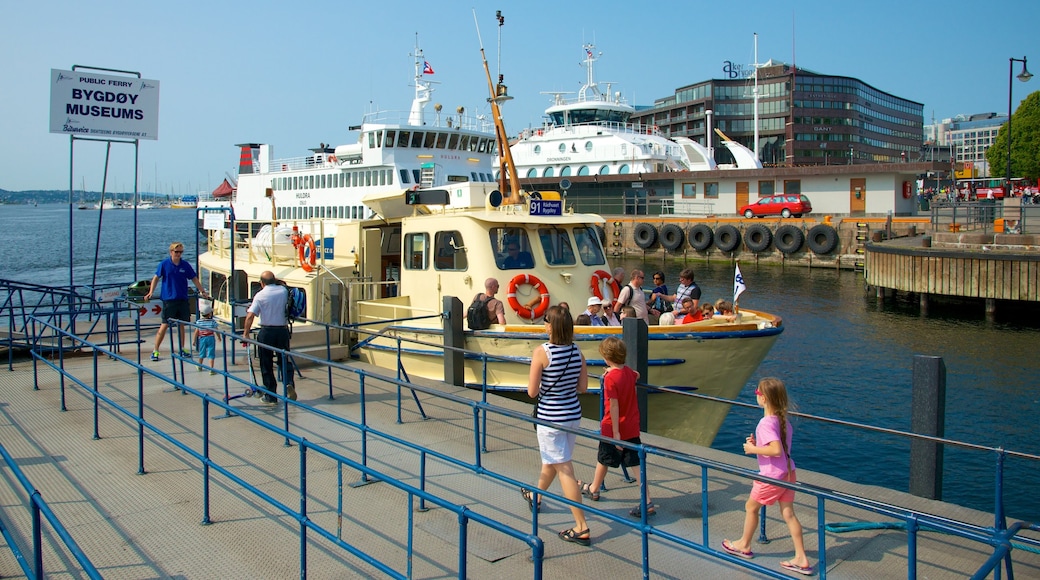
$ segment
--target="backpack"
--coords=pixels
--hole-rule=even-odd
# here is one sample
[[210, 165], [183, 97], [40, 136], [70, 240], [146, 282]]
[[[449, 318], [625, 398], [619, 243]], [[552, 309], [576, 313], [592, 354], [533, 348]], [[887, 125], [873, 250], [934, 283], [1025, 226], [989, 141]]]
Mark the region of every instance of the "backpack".
[[492, 298], [482, 293], [476, 296], [467, 311], [466, 317], [469, 326], [471, 330], [483, 330], [489, 328], [492, 323], [487, 306]]
[[287, 292], [287, 298], [285, 308], [285, 314], [286, 322], [290, 329], [290, 337], [291, 335], [291, 327], [296, 318], [303, 317], [306, 312], [306, 292], [300, 288], [286, 286]]

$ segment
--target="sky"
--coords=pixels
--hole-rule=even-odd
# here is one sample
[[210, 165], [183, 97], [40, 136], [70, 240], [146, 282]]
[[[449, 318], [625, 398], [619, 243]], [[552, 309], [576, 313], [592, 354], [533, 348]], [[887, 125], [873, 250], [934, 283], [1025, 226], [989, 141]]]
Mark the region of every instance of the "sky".
[[[475, 14], [493, 77], [501, 72], [513, 98], [502, 110], [509, 135], [539, 124], [551, 91], [578, 91], [585, 78], [582, 44], [591, 41], [602, 55], [595, 68], [600, 85], [609, 81], [632, 105], [649, 105], [680, 87], [723, 75], [724, 62], [754, 63], [754, 34], [758, 34], [758, 62], [782, 61], [825, 74], [855, 77], [879, 89], [924, 104], [924, 122], [983, 112], [1007, 113], [1009, 58], [1026, 58], [1037, 77], [1025, 84], [1014, 80], [1013, 106], [1040, 87], [1040, 3], [1036, 0], [996, 0], [981, 4], [964, 0], [925, 0], [854, 3], [828, 0], [713, 2], [660, 0], [649, 4], [603, 0], [591, 3], [536, 0], [485, 2], [387, 0], [314, 3], [221, 0], [166, 2], [95, 0], [89, 2], [0, 0], [4, 15], [0, 27], [0, 190], [69, 189], [70, 138], [49, 132], [50, 72], [78, 65], [138, 72], [160, 84], [159, 139], [140, 141], [138, 168], [139, 189], [177, 196], [215, 189], [227, 173], [237, 172], [238, 143], [256, 142], [272, 144], [276, 158], [301, 156], [320, 143], [345, 144], [358, 139], [348, 128], [372, 110], [408, 110], [413, 96], [413, 53], [417, 36], [437, 83], [432, 102], [478, 114], [489, 112]], [[76, 141], [72, 184], [100, 192], [105, 171], [106, 144]], [[107, 191], [133, 192], [134, 146], [118, 143], [111, 147]], [[494, 16], [501, 9], [506, 23], [500, 28]]]

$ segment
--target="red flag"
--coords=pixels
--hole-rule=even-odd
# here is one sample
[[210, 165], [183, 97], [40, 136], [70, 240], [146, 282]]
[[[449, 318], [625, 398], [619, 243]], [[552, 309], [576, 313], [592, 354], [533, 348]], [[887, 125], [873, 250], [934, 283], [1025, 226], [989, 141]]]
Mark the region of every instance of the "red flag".
[[433, 69], [429, 62], [428, 61], [424, 61], [424, 65], [423, 74], [431, 74], [429, 75], [435, 74]]

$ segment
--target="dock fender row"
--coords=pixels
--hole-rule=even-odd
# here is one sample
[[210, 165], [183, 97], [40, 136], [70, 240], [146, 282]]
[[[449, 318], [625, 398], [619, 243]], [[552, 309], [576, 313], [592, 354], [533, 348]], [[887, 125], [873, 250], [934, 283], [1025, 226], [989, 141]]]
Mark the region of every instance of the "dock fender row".
[[810, 229], [807, 235], [807, 242], [810, 249], [815, 253], [819, 255], [829, 254], [837, 249], [839, 238], [837, 232], [832, 226], [825, 224], [817, 224]]
[[685, 240], [685, 236], [682, 228], [675, 224], [670, 223], [663, 226], [660, 233], [661, 243], [667, 250], [672, 251], [679, 249], [683, 244]]
[[596, 270], [593, 275], [590, 281], [590, 289], [593, 295], [602, 300], [605, 298], [602, 290], [602, 284], [605, 280], [610, 288], [612, 293], [611, 300], [616, 300], [620, 292], [620, 287], [618, 283], [611, 274], [603, 270]]
[[763, 252], [769, 249], [772, 243], [773, 236], [769, 228], [761, 224], [753, 224], [747, 228], [744, 234], [744, 240], [748, 249], [756, 253]]
[[742, 239], [739, 231], [734, 225], [726, 224], [717, 228], [715, 232], [715, 245], [720, 251], [727, 252], [733, 252], [741, 243]]
[[805, 240], [805, 236], [800, 228], [790, 224], [779, 226], [774, 234], [774, 246], [782, 253], [786, 255], [792, 254], [801, 250]]
[[[507, 293], [507, 300], [509, 305], [517, 314], [520, 318], [533, 321], [543, 316], [548, 308], [550, 303], [550, 296], [547, 288], [543, 282], [534, 275], [526, 274], [519, 274], [509, 281]], [[536, 293], [540, 294], [540, 302], [532, 309], [520, 304], [516, 296], [517, 288], [523, 285], [530, 285]]]
[[697, 251], [705, 251], [710, 248], [714, 240], [714, 235], [711, 229], [708, 225], [701, 223], [690, 227], [687, 232], [687, 239], [690, 246]]
[[643, 249], [649, 249], [658, 241], [658, 231], [653, 225], [646, 223], [640, 223], [636, 225], [634, 232], [634, 240], [637, 246]]

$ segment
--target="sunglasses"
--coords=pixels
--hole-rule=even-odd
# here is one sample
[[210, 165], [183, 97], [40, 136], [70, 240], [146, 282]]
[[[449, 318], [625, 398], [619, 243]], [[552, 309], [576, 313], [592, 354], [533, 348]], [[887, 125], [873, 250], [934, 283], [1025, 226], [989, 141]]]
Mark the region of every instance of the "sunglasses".
[[172, 253], [177, 254], [182, 254], [183, 252], [183, 250], [173, 250]]

